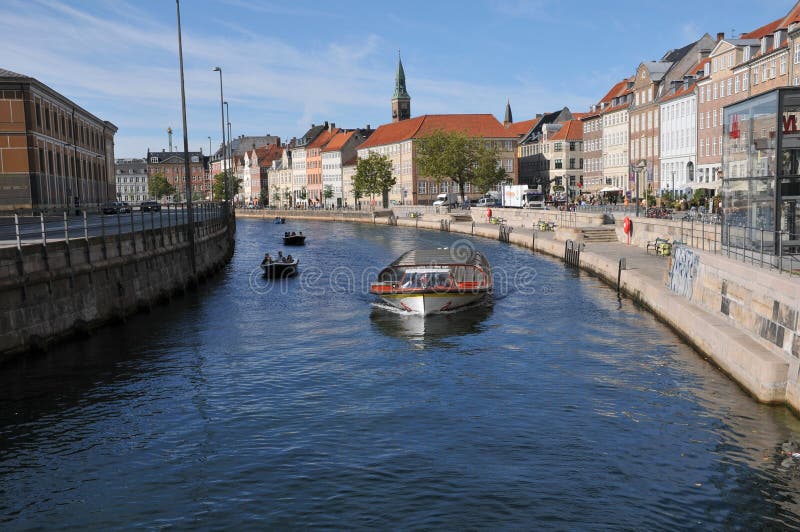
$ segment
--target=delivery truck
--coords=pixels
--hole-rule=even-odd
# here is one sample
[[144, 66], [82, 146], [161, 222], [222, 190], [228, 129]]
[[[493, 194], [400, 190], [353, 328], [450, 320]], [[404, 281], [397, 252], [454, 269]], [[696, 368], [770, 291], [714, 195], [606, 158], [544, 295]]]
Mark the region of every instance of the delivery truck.
[[503, 187], [502, 196], [502, 207], [522, 208], [541, 209], [545, 209], [544, 197], [541, 185], [534, 187], [530, 187], [527, 185], [507, 185]]

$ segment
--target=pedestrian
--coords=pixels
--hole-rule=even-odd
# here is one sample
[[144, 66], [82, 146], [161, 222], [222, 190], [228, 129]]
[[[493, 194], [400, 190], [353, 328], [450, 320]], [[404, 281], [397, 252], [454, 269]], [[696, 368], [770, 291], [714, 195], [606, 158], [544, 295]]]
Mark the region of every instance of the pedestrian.
[[487, 221], [491, 222], [492, 216], [492, 211], [491, 207], [488, 207], [487, 210]]

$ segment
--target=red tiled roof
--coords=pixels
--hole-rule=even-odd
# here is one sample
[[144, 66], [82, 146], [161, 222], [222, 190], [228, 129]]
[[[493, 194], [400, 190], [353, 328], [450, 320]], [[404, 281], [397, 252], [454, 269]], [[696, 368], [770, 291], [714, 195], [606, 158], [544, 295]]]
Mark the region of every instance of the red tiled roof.
[[615, 84], [609, 91], [600, 101], [600, 103], [607, 102], [611, 102], [614, 97], [618, 96], [621, 91], [624, 90], [627, 85], [627, 79], [623, 79], [623, 80]]
[[668, 101], [685, 95], [693, 91], [694, 89], [695, 83], [693, 82], [688, 85], [688, 86], [684, 88], [683, 85], [680, 89], [673, 93], [661, 98], [660, 102]]
[[577, 113], [572, 113], [573, 116], [573, 120], [580, 120], [592, 114], [590, 113], [579, 113], [575, 112]]
[[274, 160], [280, 159], [282, 156], [283, 150], [280, 146], [274, 145], [267, 146], [261, 147], [255, 150], [260, 167], [270, 166]]
[[506, 128], [509, 132], [517, 134], [518, 136], [525, 135], [529, 131], [539, 122], [540, 118], [535, 118], [530, 120], [509, 124]]
[[791, 24], [800, 21], [800, 2], [798, 2], [789, 12], [782, 20], [781, 28], [787, 28]]
[[324, 152], [337, 151], [341, 149], [344, 145], [355, 133], [355, 131], [346, 132], [341, 131], [334, 136], [325, 146], [322, 151]]
[[583, 140], [583, 126], [580, 120], [571, 120], [565, 122], [562, 128], [554, 134], [547, 139], [549, 140]]
[[414, 138], [420, 138], [438, 131], [462, 132], [471, 137], [492, 138], [504, 138], [515, 139], [518, 135], [506, 128], [491, 114], [450, 114], [446, 115], [425, 115], [389, 124], [380, 125], [368, 140], [359, 146], [360, 149], [391, 144]]
[[785, 17], [780, 19], [776, 20], [765, 25], [750, 32], [739, 35], [741, 39], [759, 39], [765, 36], [773, 33], [780, 28]]
[[326, 145], [340, 130], [339, 128], [335, 128], [331, 130], [326, 129], [315, 138], [311, 143], [306, 146], [306, 149], [320, 148]]

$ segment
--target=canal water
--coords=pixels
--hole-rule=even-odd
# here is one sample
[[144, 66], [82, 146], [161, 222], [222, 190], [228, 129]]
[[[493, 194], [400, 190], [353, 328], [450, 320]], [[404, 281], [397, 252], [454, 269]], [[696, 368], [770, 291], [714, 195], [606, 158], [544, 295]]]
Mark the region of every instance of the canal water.
[[[787, 455], [799, 438], [800, 424], [786, 409], [759, 405], [659, 322], [594, 278], [526, 250], [484, 239], [406, 228], [290, 221], [285, 225], [239, 219], [235, 257], [225, 271], [193, 293], [37, 357], [4, 366], [0, 372], [0, 526], [6, 530], [37, 528], [102, 529], [138, 528], [271, 529], [341, 528], [352, 529], [750, 529], [799, 527], [800, 460]], [[408, 249], [445, 246], [480, 249], [495, 269], [496, 293], [490, 306], [422, 321], [382, 309], [365, 290], [376, 271]], [[302, 276], [269, 283], [256, 273], [263, 252], [280, 250], [300, 258]], [[305, 248], [285, 249], [279, 239], [284, 230], [302, 230], [309, 238]]]

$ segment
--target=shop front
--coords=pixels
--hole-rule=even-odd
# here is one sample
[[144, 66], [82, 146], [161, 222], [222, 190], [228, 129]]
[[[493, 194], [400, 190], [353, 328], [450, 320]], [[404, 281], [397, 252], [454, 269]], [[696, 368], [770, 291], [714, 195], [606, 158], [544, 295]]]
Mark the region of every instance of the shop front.
[[724, 114], [722, 168], [723, 174], [722, 197], [723, 221], [722, 241], [724, 245], [776, 255], [792, 254], [800, 251], [798, 231], [800, 227], [800, 211], [796, 208], [800, 195], [800, 114], [800, 89], [786, 86], [725, 107]]

